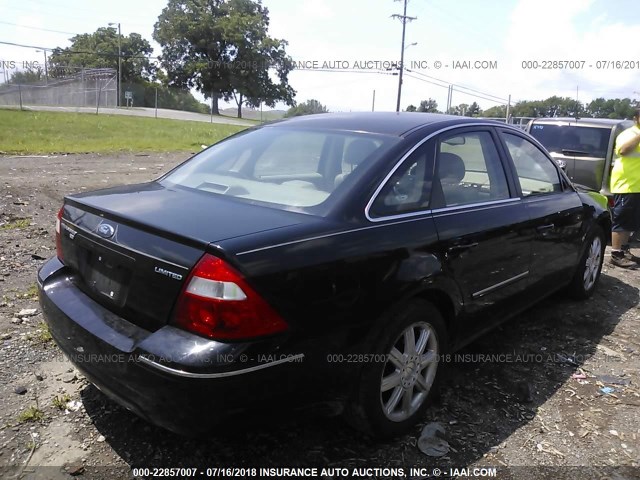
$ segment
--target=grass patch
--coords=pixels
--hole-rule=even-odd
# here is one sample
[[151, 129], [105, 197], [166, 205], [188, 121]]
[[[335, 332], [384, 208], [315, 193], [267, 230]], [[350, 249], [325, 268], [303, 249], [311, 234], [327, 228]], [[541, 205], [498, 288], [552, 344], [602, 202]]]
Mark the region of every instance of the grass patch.
[[245, 128], [240, 126], [164, 119], [81, 113], [25, 111], [0, 109], [0, 130], [4, 134], [1, 146], [2, 153], [15, 154], [134, 152], [201, 151], [201, 145], [209, 145]]
[[38, 327], [33, 334], [29, 334], [25, 337], [30, 341], [34, 341], [38, 343], [45, 344], [51, 342], [53, 339], [50, 332], [49, 327], [47, 323], [42, 320], [38, 325]]
[[38, 337], [37, 337], [41, 343], [47, 343], [52, 341], [53, 339], [50, 332], [48, 324], [47, 324], [43, 321], [41, 322], [40, 322], [38, 326], [39, 328], [37, 329]]
[[11, 230], [15, 229], [26, 228], [30, 226], [30, 219], [18, 219], [4, 224], [0, 226], [0, 230]]
[[37, 299], [38, 297], [38, 290], [37, 285], [34, 283], [29, 286], [29, 287], [24, 293], [18, 294], [17, 293], [16, 298], [22, 298]]
[[52, 405], [59, 410], [65, 410], [66, 408], [67, 403], [71, 400], [71, 397], [67, 394], [65, 394], [60, 396], [56, 395], [52, 400]]
[[44, 412], [35, 406], [31, 406], [19, 414], [18, 419], [21, 423], [30, 422], [35, 422], [40, 421], [44, 419]]

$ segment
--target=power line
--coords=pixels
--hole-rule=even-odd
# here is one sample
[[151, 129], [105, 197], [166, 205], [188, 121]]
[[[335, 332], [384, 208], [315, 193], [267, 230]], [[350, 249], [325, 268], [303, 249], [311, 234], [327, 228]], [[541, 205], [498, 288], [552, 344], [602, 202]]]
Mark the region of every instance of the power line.
[[38, 46], [20, 44], [11, 42], [1, 41], [0, 40], [0, 44], [1, 44], [20, 47], [47, 50], [51, 50], [53, 49], [49, 48]]
[[440, 79], [429, 75], [424, 74], [420, 72], [407, 69], [407, 71], [410, 71], [415, 74], [420, 75], [424, 77], [439, 81], [447, 84], [451, 84], [460, 88], [464, 89], [483, 95], [487, 96], [492, 97], [503, 102], [508, 102], [508, 100], [504, 98], [500, 97], [468, 87], [464, 86], [465, 85], [454, 84], [445, 80]]
[[405, 75], [407, 76], [410, 78], [411, 78], [438, 86], [444, 88], [449, 88], [449, 86], [447, 85], [442, 85], [438, 83], [420, 78], [421, 77], [417, 77], [411, 74], [413, 72], [407, 71], [409, 72]]
[[29, 29], [49, 32], [62, 34], [69, 35], [80, 35], [77, 33], [73, 32], [69, 32], [56, 30], [37, 27], [35, 27], [8, 22], [0, 21], [0, 24], [10, 25], [12, 26]]
[[[453, 88], [453, 90], [459, 93], [464, 94], [469, 96], [486, 100], [492, 103], [502, 104], [506, 104], [507, 102], [498, 101], [481, 95], [466, 92]], [[407, 76], [411, 78], [438, 86], [442, 88], [448, 88], [448, 85], [443, 85], [418, 77], [410, 74], [412, 73], [407, 73]]]
[[[99, 52], [83, 50], [70, 50], [66, 48], [62, 48], [58, 47], [54, 48], [20, 44], [12, 42], [0, 41], [1, 44], [26, 48], [38, 49], [50, 51], [54, 51], [59, 49], [62, 54], [82, 54], [95, 55], [105, 57], [116, 57], [120, 56], [116, 53]], [[159, 60], [158, 56], [135, 55], [122, 53], [120, 57], [131, 59], [140, 59]]]
[[508, 100], [501, 100], [499, 101], [492, 98], [486, 97], [478, 94], [470, 93], [459, 90], [455, 89], [457, 88], [452, 88], [452, 90], [462, 94], [476, 98], [478, 98], [489, 101], [489, 102], [501, 105], [506, 105], [508, 104]]

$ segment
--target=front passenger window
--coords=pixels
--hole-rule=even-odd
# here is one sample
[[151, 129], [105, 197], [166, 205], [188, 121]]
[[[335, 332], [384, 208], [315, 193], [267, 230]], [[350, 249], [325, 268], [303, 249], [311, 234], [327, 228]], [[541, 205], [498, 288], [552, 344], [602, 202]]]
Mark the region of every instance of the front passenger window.
[[442, 194], [445, 206], [452, 206], [487, 202], [510, 198], [506, 176], [494, 140], [489, 132], [468, 132], [443, 137], [439, 143], [437, 167], [439, 184], [442, 190]]

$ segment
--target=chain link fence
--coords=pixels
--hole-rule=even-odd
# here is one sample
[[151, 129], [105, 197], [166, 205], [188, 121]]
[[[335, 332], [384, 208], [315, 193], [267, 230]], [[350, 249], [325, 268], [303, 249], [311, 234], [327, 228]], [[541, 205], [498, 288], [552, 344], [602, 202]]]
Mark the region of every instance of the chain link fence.
[[56, 69], [52, 71], [39, 69], [15, 70], [5, 83], [0, 83], [0, 106], [22, 108], [32, 106], [75, 107], [112, 108], [117, 106], [117, 71], [111, 68], [75, 69]]
[[243, 106], [243, 119], [237, 119], [237, 107], [227, 104], [220, 99], [218, 112], [212, 112], [212, 104], [210, 96], [206, 98], [185, 88], [172, 87], [159, 83], [141, 79], [137, 82], [122, 82], [118, 92], [118, 70], [111, 68], [85, 68], [73, 67], [45, 68], [44, 64], [25, 69], [18, 61], [0, 61], [0, 108], [11, 108], [27, 110], [61, 110], [82, 113], [122, 114], [163, 118], [249, 125], [253, 122], [263, 122], [283, 117], [284, 112], [268, 112]]

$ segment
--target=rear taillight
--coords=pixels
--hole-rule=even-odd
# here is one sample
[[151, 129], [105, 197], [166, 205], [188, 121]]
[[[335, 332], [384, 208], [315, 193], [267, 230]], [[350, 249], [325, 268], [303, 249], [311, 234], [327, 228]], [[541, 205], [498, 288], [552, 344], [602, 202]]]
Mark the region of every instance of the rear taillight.
[[61, 207], [57, 215], [55, 227], [56, 245], [57, 258], [61, 261], [63, 260], [63, 256], [61, 238], [61, 221], [63, 213], [64, 207]]
[[224, 340], [240, 340], [276, 334], [287, 329], [288, 325], [246, 282], [238, 272], [220, 258], [205, 253], [186, 280], [185, 286], [178, 300], [173, 317], [174, 324], [184, 329], [213, 339]]
[[613, 196], [609, 196], [611, 197], [608, 197], [608, 205], [610, 209], [613, 209], [615, 204], [615, 201]]

